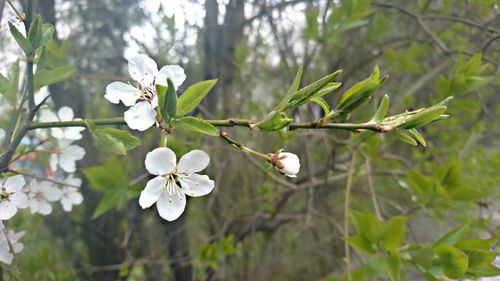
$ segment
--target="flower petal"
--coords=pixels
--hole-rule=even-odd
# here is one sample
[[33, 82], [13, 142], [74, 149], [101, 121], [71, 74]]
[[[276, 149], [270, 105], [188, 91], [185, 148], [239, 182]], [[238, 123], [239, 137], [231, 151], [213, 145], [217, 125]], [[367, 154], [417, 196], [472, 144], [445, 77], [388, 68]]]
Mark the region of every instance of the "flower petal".
[[158, 212], [161, 217], [168, 221], [173, 221], [177, 219], [184, 212], [186, 205], [186, 198], [183, 192], [179, 192], [179, 194], [173, 194], [171, 197], [167, 192], [163, 192], [156, 203]]
[[40, 109], [39, 121], [44, 122], [50, 122], [59, 121], [59, 120], [56, 114], [50, 110], [48, 109], [42, 109], [41, 111]]
[[151, 207], [153, 204], [157, 202], [160, 196], [164, 190], [167, 181], [164, 177], [160, 176], [157, 176], [147, 182], [146, 186], [141, 192], [139, 199], [139, 204], [143, 209]]
[[75, 161], [83, 159], [84, 155], [85, 155], [85, 151], [82, 147], [75, 145], [70, 145], [70, 146], [63, 150], [61, 154], [59, 156], [59, 166], [65, 171], [69, 173], [75, 172], [76, 170], [76, 166]]
[[130, 76], [136, 81], [144, 85], [151, 85], [154, 81], [156, 74], [157, 76], [158, 70], [157, 65], [154, 60], [147, 56], [148, 55], [140, 54], [133, 57], [128, 60], [128, 68]]
[[146, 168], [151, 174], [156, 175], [166, 175], [171, 173], [174, 171], [176, 164], [176, 156], [174, 152], [170, 149], [166, 147], [160, 147], [162, 148], [157, 148], [147, 154], [145, 160], [145, 164]]
[[104, 97], [113, 103], [117, 104], [121, 101], [125, 106], [131, 106], [135, 104], [140, 94], [140, 90], [128, 84], [121, 82], [112, 82], [111, 84], [107, 85], [106, 89], [106, 93]]
[[14, 203], [7, 200], [4, 200], [0, 201], [0, 220], [7, 220], [11, 218], [17, 213], [17, 209], [14, 204]]
[[189, 174], [198, 172], [204, 169], [209, 165], [210, 159], [209, 155], [205, 152], [201, 150], [192, 150], [181, 157], [178, 164], [178, 173], [184, 173]]
[[167, 86], [167, 78], [171, 79], [176, 88], [177, 88], [185, 81], [186, 77], [185, 73], [183, 68], [178, 65], [166, 65], [168, 66], [163, 66], [158, 73], [156, 77], [155, 82], [157, 84], [163, 85]]
[[14, 204], [16, 208], [20, 208], [23, 209], [28, 207], [28, 198], [26, 194], [22, 192], [17, 192], [10, 195], [10, 201]]
[[147, 102], [139, 102], [133, 106], [124, 113], [124, 119], [128, 126], [132, 129], [143, 131], [149, 128], [155, 124], [157, 112], [156, 112], [151, 104]]
[[10, 177], [5, 181], [4, 186], [6, 191], [10, 193], [19, 191], [23, 188], [25, 184], [25, 180], [23, 176], [21, 175], [15, 175], [17, 176]]
[[197, 197], [205, 195], [209, 193], [213, 190], [214, 186], [214, 181], [209, 179], [208, 175], [191, 174], [191, 175], [184, 177], [179, 178], [180, 183], [183, 191], [187, 196]]
[[62, 106], [58, 111], [58, 116], [61, 121], [69, 121], [73, 120], [74, 116], [74, 112], [73, 111], [70, 107], [66, 106]]

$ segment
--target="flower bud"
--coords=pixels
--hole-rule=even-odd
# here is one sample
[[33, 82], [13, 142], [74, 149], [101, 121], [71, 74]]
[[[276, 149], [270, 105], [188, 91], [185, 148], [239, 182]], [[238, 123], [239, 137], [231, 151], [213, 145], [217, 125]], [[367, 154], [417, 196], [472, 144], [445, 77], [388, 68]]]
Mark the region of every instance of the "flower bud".
[[300, 169], [300, 161], [297, 155], [294, 154], [289, 152], [280, 152], [276, 155], [277, 154], [271, 154], [270, 157], [270, 162], [283, 174], [289, 177], [296, 177]]

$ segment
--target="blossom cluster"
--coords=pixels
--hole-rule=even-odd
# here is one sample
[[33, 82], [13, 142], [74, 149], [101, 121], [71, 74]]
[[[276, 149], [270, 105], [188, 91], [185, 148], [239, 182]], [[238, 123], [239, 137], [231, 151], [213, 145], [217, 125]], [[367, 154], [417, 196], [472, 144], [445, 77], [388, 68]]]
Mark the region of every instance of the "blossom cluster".
[[[82, 203], [83, 197], [80, 191], [82, 180], [73, 174], [76, 170], [76, 161], [83, 159], [85, 151], [82, 147], [73, 143], [83, 137], [81, 133], [85, 128], [74, 127], [70, 128], [59, 128], [55, 127], [48, 130], [36, 130], [27, 134], [20, 143], [25, 149], [19, 151], [15, 156], [18, 160], [9, 165], [9, 170], [18, 175], [3, 176], [0, 181], [0, 231], [0, 262], [10, 264], [14, 258], [14, 254], [22, 251], [23, 247], [19, 240], [26, 232], [15, 232], [10, 229], [4, 233], [5, 222], [11, 219], [17, 214], [19, 209], [28, 209], [31, 214], [49, 215], [53, 210], [53, 204], [59, 202], [64, 212], [70, 212], [74, 206]], [[50, 111], [50, 102], [48, 89], [44, 87], [35, 94], [35, 101], [36, 105], [44, 104], [37, 114], [36, 121], [45, 122], [71, 121], [75, 120], [73, 110], [66, 106], [61, 108], [56, 112]], [[19, 106], [10, 104], [4, 97], [0, 95], [1, 104], [0, 111], [0, 118], [10, 116], [13, 110]], [[0, 144], [9, 141], [4, 130], [0, 128]], [[48, 165], [42, 162], [44, 158], [43, 153], [49, 157]]]

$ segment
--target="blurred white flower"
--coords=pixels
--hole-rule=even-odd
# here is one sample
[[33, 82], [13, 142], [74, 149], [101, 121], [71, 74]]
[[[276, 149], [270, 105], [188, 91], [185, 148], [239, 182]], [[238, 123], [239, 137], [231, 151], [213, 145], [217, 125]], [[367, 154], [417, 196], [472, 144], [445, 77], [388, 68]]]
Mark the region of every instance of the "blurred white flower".
[[[4, 225], [0, 223], [0, 262], [7, 264], [11, 264], [14, 257], [10, 251], [10, 247], [4, 232]], [[20, 238], [25, 235], [25, 231], [18, 232], [16, 233], [9, 229], [8, 234], [8, 239], [9, 239], [15, 254], [16, 254], [22, 251], [24, 247], [22, 243], [18, 242]]]
[[289, 177], [296, 177], [299, 172], [300, 168], [300, 161], [297, 155], [289, 152], [281, 152], [281, 151], [277, 154], [269, 154], [270, 158], [270, 162], [277, 168], [279, 172]]
[[117, 104], [121, 101], [125, 106], [132, 107], [124, 113], [124, 119], [128, 126], [132, 129], [143, 131], [155, 124], [157, 112], [153, 109], [158, 106], [155, 84], [163, 85], [167, 85], [167, 78], [171, 79], [176, 88], [182, 84], [186, 78], [184, 71], [179, 65], [168, 65], [163, 67], [158, 71], [157, 65], [153, 59], [143, 54], [140, 54], [133, 57], [128, 60], [128, 67], [129, 73], [133, 80], [139, 83], [139, 87], [135, 87], [129, 84], [117, 81], [109, 84], [106, 88], [106, 93], [104, 97], [113, 103]]
[[4, 140], [5, 136], [5, 132], [4, 130], [0, 128], [0, 146]]
[[[44, 109], [40, 111], [40, 116], [39, 120], [42, 122], [54, 122], [63, 121], [82, 120], [78, 118], [74, 119], [74, 112], [70, 107], [64, 106], [59, 109], [57, 115], [49, 109]], [[50, 129], [51, 131], [51, 135], [56, 138], [59, 139], [78, 140], [82, 138], [81, 132], [86, 129], [83, 127], [72, 127], [62, 128], [54, 127]]]
[[28, 199], [26, 195], [22, 190], [25, 184], [25, 179], [21, 175], [17, 175], [12, 177], [7, 178], [0, 181], [0, 220], [7, 220], [13, 217], [17, 212], [17, 208], [26, 208], [28, 205]]
[[82, 181], [78, 178], [74, 178], [72, 174], [71, 174], [63, 181], [66, 183], [72, 186], [64, 186], [62, 189], [62, 195], [60, 201], [64, 211], [69, 212], [72, 210], [73, 205], [78, 205], [82, 203], [83, 199], [83, 197], [79, 190], [76, 186], [81, 186]]
[[49, 86], [44, 86], [46, 87], [43, 87], [35, 93], [34, 98], [35, 103], [36, 105], [40, 105], [50, 94], [48, 87]]
[[146, 169], [152, 174], [157, 176], [149, 181], [139, 197], [139, 204], [143, 209], [151, 207], [155, 202], [160, 216], [168, 221], [172, 221], [176, 219], [182, 214], [185, 209], [186, 203], [186, 195], [194, 197], [202, 196], [211, 192], [214, 187], [214, 181], [210, 180], [208, 176], [195, 174], [207, 167], [210, 161], [208, 154], [200, 150], [194, 150], [182, 156], [177, 165], [175, 152], [163, 146], [162, 148], [157, 148], [147, 154], [145, 161]]
[[52, 205], [48, 202], [53, 202], [59, 200], [62, 195], [62, 191], [51, 183], [47, 181], [40, 182], [36, 180], [32, 180], [29, 185], [28, 204], [32, 214], [37, 213], [44, 215], [49, 215], [52, 211]]
[[72, 173], [76, 171], [76, 161], [83, 159], [85, 154], [85, 150], [81, 147], [77, 145], [71, 145], [72, 140], [64, 139], [58, 139], [58, 146], [51, 152], [53, 152], [50, 157], [50, 166], [52, 171], [56, 171], [58, 166], [63, 170], [68, 173]]

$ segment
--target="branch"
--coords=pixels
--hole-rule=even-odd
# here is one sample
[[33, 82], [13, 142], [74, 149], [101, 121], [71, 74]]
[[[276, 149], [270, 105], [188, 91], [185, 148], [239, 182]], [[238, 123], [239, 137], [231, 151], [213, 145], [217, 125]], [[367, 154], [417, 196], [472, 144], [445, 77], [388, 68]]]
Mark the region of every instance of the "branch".
[[[311, 122], [300, 122], [289, 124], [289, 130], [304, 129], [333, 129], [353, 131], [368, 130], [382, 133], [387, 131], [381, 129], [377, 124], [371, 123], [328, 123], [320, 125], [315, 121]], [[75, 120], [73, 121], [38, 122], [31, 123], [28, 130], [59, 127], [86, 127], [84, 120]], [[216, 120], [204, 120], [206, 121], [214, 126], [221, 127], [246, 127], [254, 131], [253, 124], [256, 122], [245, 119], [224, 119], [220, 120], [214, 119]], [[88, 119], [97, 125], [127, 125], [123, 118], [118, 117], [116, 118], [94, 119]]]

